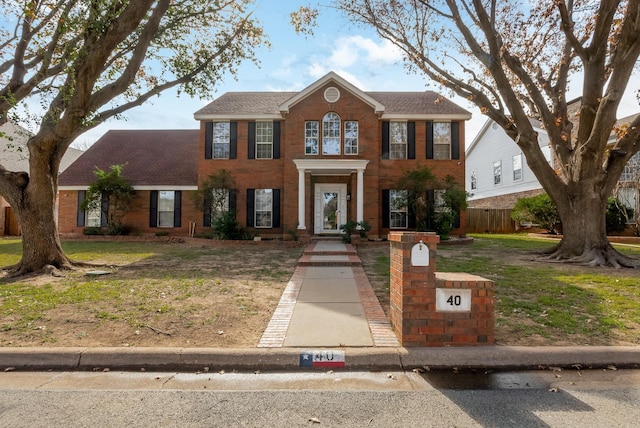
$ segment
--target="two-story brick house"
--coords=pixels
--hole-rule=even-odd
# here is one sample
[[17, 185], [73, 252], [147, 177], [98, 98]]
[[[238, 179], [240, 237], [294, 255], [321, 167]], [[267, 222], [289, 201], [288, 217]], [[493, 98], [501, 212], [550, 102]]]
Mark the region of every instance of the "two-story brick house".
[[[411, 227], [408, 210], [394, 203], [402, 189], [395, 189], [395, 183], [405, 172], [418, 166], [428, 166], [437, 177], [453, 176], [462, 187], [465, 175], [464, 152], [465, 121], [471, 118], [470, 113], [434, 92], [364, 92], [333, 72], [328, 74], [300, 92], [227, 92], [194, 114], [200, 124], [199, 139], [193, 143], [197, 146], [197, 183], [201, 183], [210, 175], [222, 169], [231, 172], [237, 186], [228, 193], [225, 209], [234, 212], [240, 225], [265, 238], [284, 238], [294, 230], [300, 235], [339, 234], [341, 225], [349, 220], [365, 221], [371, 225], [370, 237], [384, 237], [392, 229], [406, 229]], [[199, 231], [211, 224], [211, 212], [200, 213], [199, 217], [185, 207], [190, 204], [183, 194], [180, 214], [190, 216], [172, 229], [174, 233], [184, 232], [185, 224], [195, 222]], [[158, 232], [158, 216], [148, 212], [149, 226], [136, 229], [140, 233]], [[60, 232], [77, 232], [82, 227], [77, 224]], [[147, 210], [159, 209], [152, 202], [144, 204]], [[61, 177], [61, 190], [66, 189], [65, 177]], [[464, 233], [463, 227], [454, 233]]]

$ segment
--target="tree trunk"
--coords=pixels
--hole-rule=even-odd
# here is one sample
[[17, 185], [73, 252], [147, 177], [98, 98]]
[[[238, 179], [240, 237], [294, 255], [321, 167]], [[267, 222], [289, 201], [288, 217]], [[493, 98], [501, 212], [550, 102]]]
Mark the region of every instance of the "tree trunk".
[[638, 262], [623, 255], [613, 248], [608, 239], [606, 229], [606, 213], [607, 197], [602, 195], [598, 192], [580, 189], [581, 191], [555, 201], [562, 221], [562, 229], [563, 237], [559, 244], [550, 251], [549, 257], [555, 260], [573, 262], [595, 266], [632, 267], [639, 267]]
[[15, 179], [7, 198], [14, 209], [22, 229], [22, 244], [23, 252], [21, 261], [13, 267], [12, 275], [17, 276], [32, 273], [42, 273], [49, 265], [59, 269], [72, 268], [72, 264], [62, 249], [58, 233], [55, 215], [55, 208], [57, 193], [57, 183], [58, 163], [57, 158], [49, 152], [40, 149], [35, 146], [30, 146], [30, 168], [32, 172], [27, 179], [25, 173], [13, 173]]

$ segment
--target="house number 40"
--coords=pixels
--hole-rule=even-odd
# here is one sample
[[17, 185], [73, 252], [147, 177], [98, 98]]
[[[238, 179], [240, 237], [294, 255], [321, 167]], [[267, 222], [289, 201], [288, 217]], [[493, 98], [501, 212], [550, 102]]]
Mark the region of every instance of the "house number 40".
[[471, 309], [471, 290], [467, 289], [459, 289], [437, 288], [436, 291], [436, 311], [443, 312], [469, 312]]

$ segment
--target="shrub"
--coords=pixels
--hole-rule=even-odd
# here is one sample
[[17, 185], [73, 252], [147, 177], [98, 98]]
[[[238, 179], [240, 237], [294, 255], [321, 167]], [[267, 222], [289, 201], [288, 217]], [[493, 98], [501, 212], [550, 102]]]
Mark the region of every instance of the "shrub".
[[242, 239], [246, 239], [246, 235], [238, 223], [235, 217], [235, 214], [231, 212], [226, 212], [214, 218], [213, 225], [213, 229], [218, 237], [220, 239], [231, 240]]
[[545, 193], [534, 197], [524, 198], [519, 198], [511, 213], [511, 218], [518, 223], [533, 223], [545, 229], [551, 233], [558, 234], [560, 226], [560, 216], [554, 203], [548, 195]]
[[628, 219], [633, 217], [633, 209], [629, 208], [624, 205], [614, 197], [610, 197], [608, 200], [606, 210], [606, 229], [607, 233], [618, 232], [624, 231]]

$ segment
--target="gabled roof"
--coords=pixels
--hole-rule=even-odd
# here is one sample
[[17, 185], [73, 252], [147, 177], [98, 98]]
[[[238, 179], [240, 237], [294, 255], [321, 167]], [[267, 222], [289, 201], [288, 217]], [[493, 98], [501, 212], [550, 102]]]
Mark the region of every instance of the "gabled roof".
[[[32, 134], [24, 128], [11, 122], [7, 122], [0, 127], [0, 162], [8, 171], [24, 171], [29, 172], [29, 155], [27, 143]], [[67, 167], [75, 161], [83, 152], [74, 148], [68, 148], [63, 156], [60, 166], [60, 172], [64, 171]]]
[[[483, 137], [487, 130], [488, 130], [489, 126], [495, 123], [492, 119], [487, 119], [486, 121], [471, 143], [468, 147], [465, 152], [467, 156], [474, 150], [478, 143]], [[546, 133], [543, 128], [541, 123], [538, 119], [529, 118], [529, 121], [534, 129], [536, 129], [540, 132]]]
[[195, 120], [215, 120], [260, 119], [275, 120], [282, 119], [289, 109], [328, 83], [333, 83], [348, 91], [371, 107], [373, 111], [383, 119], [400, 119], [404, 120], [421, 119], [467, 120], [471, 118], [471, 113], [447, 99], [432, 91], [415, 92], [363, 92], [332, 71], [300, 92], [227, 92], [194, 114]]
[[121, 174], [138, 190], [162, 189], [171, 190], [192, 190], [197, 188], [198, 180], [197, 170], [199, 130], [109, 130], [59, 176], [59, 187], [63, 190], [86, 189], [95, 179], [94, 171], [96, 167], [107, 172], [112, 165], [126, 164]]

